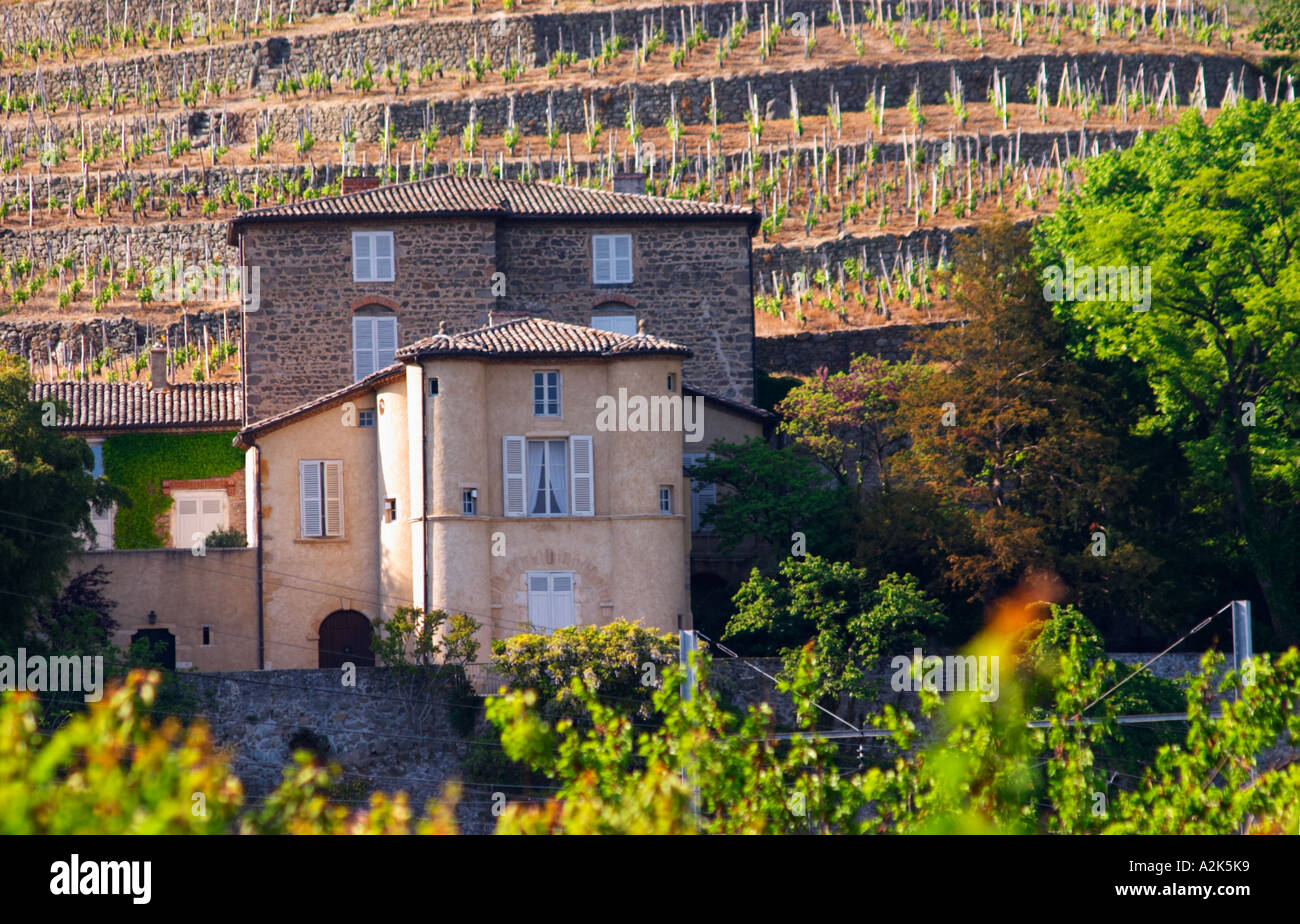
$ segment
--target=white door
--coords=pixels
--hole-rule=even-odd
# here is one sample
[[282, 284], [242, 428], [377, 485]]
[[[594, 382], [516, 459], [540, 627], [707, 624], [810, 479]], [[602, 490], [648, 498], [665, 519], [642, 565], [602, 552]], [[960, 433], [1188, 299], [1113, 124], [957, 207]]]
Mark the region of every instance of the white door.
[[540, 632], [548, 634], [556, 629], [574, 625], [573, 588], [573, 572], [529, 572], [527, 576], [528, 584], [528, 621]]
[[173, 546], [179, 548], [193, 547], [199, 538], [206, 538], [213, 530], [224, 529], [226, 525], [225, 492], [176, 491], [174, 495], [176, 514], [176, 529], [173, 535]]

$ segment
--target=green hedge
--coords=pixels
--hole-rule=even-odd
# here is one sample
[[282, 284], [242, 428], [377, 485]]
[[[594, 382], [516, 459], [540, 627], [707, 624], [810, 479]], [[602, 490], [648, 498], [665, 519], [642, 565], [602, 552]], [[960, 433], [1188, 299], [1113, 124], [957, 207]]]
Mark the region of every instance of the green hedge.
[[162, 547], [165, 539], [155, 531], [155, 520], [170, 508], [172, 499], [162, 493], [162, 481], [166, 479], [195, 479], [227, 476], [244, 467], [244, 453], [231, 444], [236, 433], [230, 432], [192, 434], [130, 434], [106, 438], [104, 448], [104, 471], [109, 480], [125, 489], [131, 501], [130, 505], [120, 505], [115, 517], [115, 547], [129, 549]]

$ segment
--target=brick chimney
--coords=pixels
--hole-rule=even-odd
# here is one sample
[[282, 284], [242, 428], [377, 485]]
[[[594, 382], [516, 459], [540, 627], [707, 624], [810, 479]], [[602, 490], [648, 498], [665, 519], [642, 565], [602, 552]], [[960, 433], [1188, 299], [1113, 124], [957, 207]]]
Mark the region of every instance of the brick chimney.
[[344, 176], [342, 180], [341, 190], [343, 194], [347, 194], [376, 188], [381, 185], [381, 178], [377, 176]]
[[645, 195], [647, 174], [639, 172], [614, 173], [613, 182], [613, 192], [639, 195]]
[[159, 341], [149, 351], [149, 365], [150, 387], [156, 389], [164, 389], [168, 388], [167, 363], [167, 348]]

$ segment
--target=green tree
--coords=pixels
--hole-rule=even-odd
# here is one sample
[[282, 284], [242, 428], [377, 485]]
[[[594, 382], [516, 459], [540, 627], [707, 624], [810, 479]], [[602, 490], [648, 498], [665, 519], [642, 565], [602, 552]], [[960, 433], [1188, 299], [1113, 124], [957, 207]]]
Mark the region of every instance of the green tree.
[[841, 484], [854, 489], [861, 502], [869, 492], [886, 486], [886, 458], [903, 443], [892, 427], [900, 396], [909, 378], [919, 368], [911, 364], [890, 362], [868, 354], [852, 358], [848, 370], [831, 374], [823, 366], [812, 379], [792, 389], [776, 407], [783, 419], [779, 430], [836, 476]]
[[761, 439], [748, 438], [741, 444], [719, 442], [710, 447], [711, 457], [696, 463], [691, 474], [697, 483], [713, 483], [718, 486], [717, 499], [703, 514], [702, 523], [714, 527], [722, 549], [732, 551], [753, 538], [762, 544], [757, 556], [766, 564], [772, 564], [786, 554], [798, 540], [795, 534], [802, 532], [804, 549], [832, 557], [840, 557], [847, 549], [851, 494], [844, 488], [835, 486], [832, 476], [813, 461], [786, 447], [778, 449]]
[[1270, 0], [1262, 7], [1258, 24], [1251, 36], [1253, 40], [1262, 42], [1264, 48], [1286, 51], [1294, 51], [1300, 49], [1300, 0]]
[[475, 694], [466, 672], [466, 666], [474, 661], [479, 647], [475, 636], [483, 626], [472, 617], [462, 614], [450, 615], [440, 609], [426, 614], [418, 607], [401, 606], [396, 608], [391, 619], [376, 619], [370, 647], [385, 668], [392, 671], [396, 689], [411, 728], [417, 735], [423, 731], [432, 713], [442, 702], [440, 694], [451, 707], [453, 724], [464, 733], [473, 725], [475, 714], [471, 709]]
[[57, 415], [67, 413], [67, 406], [54, 401], [42, 405], [31, 400], [32, 379], [24, 359], [0, 350], [0, 589], [0, 650], [13, 650], [33, 631], [33, 620], [61, 591], [69, 557], [84, 548], [84, 536], [93, 535], [91, 507], [101, 512], [123, 496], [105, 481], [94, 478], [90, 471], [94, 459], [84, 438], [64, 436], [54, 425]]
[[741, 642], [748, 652], [780, 653], [785, 661], [786, 677], [792, 677], [805, 645], [813, 643], [821, 662], [819, 697], [867, 697], [876, 692], [869, 684], [866, 673], [881, 666], [884, 658], [907, 653], [934, 636], [947, 621], [936, 603], [920, 590], [914, 577], [891, 574], [873, 586], [866, 571], [842, 562], [831, 562], [817, 556], [786, 559], [780, 566], [778, 578], [763, 577], [756, 568], [735, 596], [736, 612], [728, 623], [724, 638]]
[[1136, 364], [1153, 394], [1152, 408], [1138, 424], [1139, 431], [1168, 433], [1177, 441], [1208, 502], [1224, 504], [1268, 607], [1271, 624], [1278, 639], [1294, 638], [1299, 627], [1297, 562], [1300, 558], [1300, 306], [1300, 105], [1252, 102], [1227, 109], [1208, 127], [1191, 111], [1178, 124], [1142, 140], [1129, 149], [1090, 161], [1084, 184], [1038, 227], [1037, 256], [1044, 267], [1133, 267], [1149, 271], [1149, 305], [1110, 299], [1111, 292], [1075, 292], [1076, 300], [1059, 300], [1053, 305], [1077, 354], [1120, 364]]

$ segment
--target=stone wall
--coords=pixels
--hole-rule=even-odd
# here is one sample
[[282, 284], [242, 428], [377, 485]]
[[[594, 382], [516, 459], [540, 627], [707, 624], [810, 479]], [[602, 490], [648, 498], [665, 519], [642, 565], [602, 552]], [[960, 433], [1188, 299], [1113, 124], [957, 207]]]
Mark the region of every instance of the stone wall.
[[942, 104], [954, 74], [963, 81], [971, 98], [980, 98], [990, 84], [995, 70], [1007, 80], [1008, 99], [1025, 102], [1027, 89], [1036, 83], [1040, 65], [1046, 67], [1050, 86], [1056, 87], [1064, 68], [1084, 82], [1104, 80], [1110, 94], [1119, 69], [1131, 77], [1141, 68], [1155, 95], [1172, 66], [1180, 100], [1186, 101], [1202, 66], [1205, 72], [1210, 106], [1218, 106], [1229, 78], [1244, 77], [1244, 92], [1253, 98], [1257, 93], [1258, 70], [1243, 57], [1227, 54], [1122, 54], [1101, 52], [1082, 55], [1057, 54], [905, 62], [894, 64], [850, 64], [822, 69], [781, 70], [716, 77], [684, 77], [663, 82], [625, 81], [614, 87], [557, 86], [554, 90], [488, 94], [467, 98], [413, 98], [400, 102], [369, 100], [322, 105], [308, 101], [268, 106], [265, 112], [279, 139], [295, 139], [301, 113], [309, 109], [312, 130], [317, 138], [338, 138], [345, 117], [361, 139], [377, 139], [383, 128], [386, 108], [395, 136], [408, 140], [418, 138], [428, 116], [437, 120], [445, 133], [459, 132], [473, 112], [486, 134], [500, 134], [506, 127], [512, 98], [516, 123], [522, 134], [545, 134], [548, 100], [552, 102], [555, 127], [562, 132], [582, 133], [585, 129], [583, 105], [589, 98], [603, 126], [622, 125], [635, 91], [638, 120], [645, 125], [665, 124], [675, 95], [683, 124], [703, 124], [709, 120], [710, 84], [715, 86], [720, 122], [742, 122], [751, 88], [765, 108], [769, 101], [780, 108], [793, 85], [806, 112], [821, 111], [835, 89], [844, 110], [861, 110], [873, 88], [885, 88], [887, 107], [903, 106], [915, 85], [919, 85], [923, 104]]
[[37, 371], [53, 357], [63, 368], [78, 363], [84, 349], [88, 361], [108, 347], [119, 357], [134, 356], [145, 351], [164, 333], [168, 343], [177, 348], [188, 341], [201, 344], [205, 328], [211, 343], [216, 344], [225, 336], [237, 342], [239, 338], [239, 313], [236, 305], [227, 311], [199, 311], [175, 321], [156, 323], [120, 316], [116, 318], [41, 320], [7, 318], [0, 320], [0, 348], [30, 359]]
[[[780, 374], [812, 375], [818, 367], [826, 367], [833, 372], [847, 369], [852, 357], [863, 354], [876, 356], [893, 361], [902, 361], [912, 355], [906, 344], [921, 333], [925, 325], [893, 324], [870, 328], [823, 332], [802, 332], [788, 335], [756, 337], [757, 368], [764, 372]], [[946, 326], [949, 322], [935, 322], [935, 326]]]
[[[233, 765], [251, 801], [263, 798], [280, 781], [282, 771], [292, 760], [291, 738], [304, 728], [328, 741], [327, 757], [341, 766], [346, 783], [358, 788], [349, 798], [363, 801], [372, 790], [407, 792], [417, 813], [427, 800], [440, 798], [447, 782], [468, 780], [458, 810], [458, 821], [464, 833], [490, 833], [496, 822], [491, 810], [494, 792], [503, 792], [507, 800], [542, 797], [526, 794], [518, 783], [492, 782], [507, 775], [483, 769], [485, 751], [494, 765], [501, 762], [498, 732], [485, 720], [480, 706], [434, 697], [427, 714], [413, 719], [402, 690], [385, 668], [357, 668], [355, 686], [343, 686], [340, 670], [274, 670], [195, 674], [184, 677], [196, 700], [193, 710], [211, 726], [217, 744], [232, 753]], [[742, 663], [717, 660], [709, 681], [727, 707], [741, 709], [764, 701], [773, 704], [778, 727], [789, 728], [794, 719], [793, 703], [776, 692], [773, 684]], [[459, 709], [474, 712], [473, 728], [459, 727], [453, 717]], [[779, 658], [751, 659], [770, 675], [780, 669]]]

